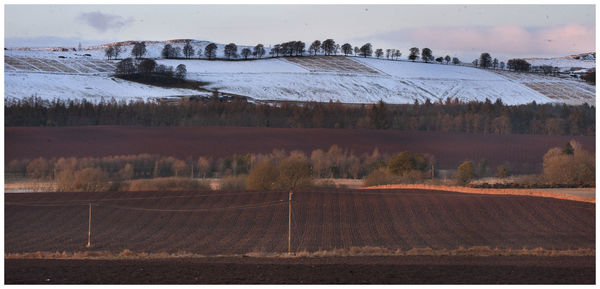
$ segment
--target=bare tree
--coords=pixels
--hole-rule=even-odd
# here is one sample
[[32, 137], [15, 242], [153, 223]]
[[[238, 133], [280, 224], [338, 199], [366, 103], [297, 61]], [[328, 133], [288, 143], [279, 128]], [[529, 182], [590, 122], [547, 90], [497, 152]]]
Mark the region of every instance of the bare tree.
[[499, 63], [497, 58], [494, 58], [492, 64], [493, 68], [496, 69], [498, 68]]
[[274, 45], [273, 49], [270, 50], [270, 54], [276, 57], [279, 57], [279, 53], [280, 54], [282, 53], [282, 49], [280, 44], [275, 44], [277, 45]]
[[183, 53], [186, 58], [191, 58], [195, 53], [194, 49], [191, 44], [189, 40], [188, 40], [184, 46], [183, 49]]
[[392, 58], [393, 56], [393, 54], [392, 49], [386, 49], [386, 58], [389, 59], [392, 54]]
[[380, 58], [384, 54], [382, 49], [376, 49], [375, 54], [377, 58]]
[[243, 48], [241, 52], [242, 57], [244, 57], [244, 59], [247, 59], [249, 55], [251, 55], [252, 52], [251, 51], [249, 48]]
[[355, 56], [359, 55], [360, 51], [360, 48], [356, 46], [354, 48], [354, 52]]
[[446, 65], [447, 63], [448, 65], [451, 60], [451, 57], [448, 55], [446, 55], [444, 59], [446, 61]]
[[170, 44], [166, 44], [163, 48], [161, 52], [162, 57], [167, 59], [172, 58], [173, 58], [174, 53], [174, 49], [173, 48]]
[[324, 41], [323, 42], [321, 46], [321, 47], [326, 55], [330, 55], [334, 53], [335, 49], [335, 41], [332, 39], [328, 39]]
[[136, 42], [133, 47], [131, 51], [131, 55], [138, 59], [142, 58], [146, 53], [146, 46], [144, 42]]
[[394, 53], [394, 56], [396, 60], [400, 57], [401, 57], [402, 54], [399, 49], [396, 49]]
[[320, 51], [321, 47], [321, 42], [319, 40], [315, 40], [311, 45], [309, 48], [309, 52], [312, 52], [314, 56], [315, 55]]
[[184, 64], [180, 64], [176, 67], [175, 72], [175, 78], [180, 79], [178, 80], [183, 80], [186, 78], [187, 70], [185, 65]]
[[252, 55], [257, 58], [261, 58], [265, 54], [265, 50], [263, 44], [259, 44], [254, 47]]
[[237, 45], [233, 43], [229, 43], [231, 44], [227, 44], [224, 48], [224, 55], [227, 59], [236, 58], [238, 57], [237, 50]]
[[415, 47], [409, 49], [410, 53], [408, 58], [412, 61], [414, 61], [418, 59], [419, 57], [419, 52], [420, 52], [419, 48]]
[[300, 41], [294, 41], [292, 47], [293, 45], [294, 52], [295, 50], [295, 55], [298, 56], [298, 55], [301, 56], [304, 54], [306, 45], [304, 42]]
[[105, 55], [109, 60], [113, 57], [114, 53], [114, 47], [112, 46], [110, 46], [105, 49]]
[[453, 57], [452, 60], [453, 64], [456, 65], [460, 64], [460, 62], [459, 58], [455, 57]]
[[422, 50], [421, 57], [423, 61], [427, 63], [434, 60], [434, 58], [432, 54], [432, 50], [428, 48], [423, 48]]
[[499, 68], [502, 70], [504, 70], [505, 66], [505, 62], [500, 62], [499, 64]]
[[217, 45], [213, 43], [209, 43], [205, 48], [205, 49], [204, 53], [206, 57], [207, 56], [209, 60], [216, 58]]
[[133, 59], [129, 58], [127, 58], [117, 63], [115, 73], [118, 75], [128, 75], [135, 74], [137, 70], [135, 65]]
[[117, 44], [113, 46], [113, 55], [115, 59], [118, 59], [118, 57], [122, 50], [122, 48], [121, 44]]
[[352, 46], [348, 43], [344, 43], [346, 44], [343, 44], [341, 48], [342, 48], [342, 52], [343, 52], [345, 56], [347, 56], [352, 53]]
[[143, 75], [148, 76], [150, 76], [157, 66], [157, 64], [155, 60], [151, 59], [145, 59], [141, 61], [138, 66], [138, 72]]
[[370, 57], [371, 56], [373, 52], [372, 49], [372, 45], [369, 43], [365, 43], [360, 49], [360, 56], [366, 57]]
[[479, 60], [479, 66], [484, 68], [488, 68], [492, 66], [492, 59], [489, 53], [485, 52], [483, 53], [481, 53]]

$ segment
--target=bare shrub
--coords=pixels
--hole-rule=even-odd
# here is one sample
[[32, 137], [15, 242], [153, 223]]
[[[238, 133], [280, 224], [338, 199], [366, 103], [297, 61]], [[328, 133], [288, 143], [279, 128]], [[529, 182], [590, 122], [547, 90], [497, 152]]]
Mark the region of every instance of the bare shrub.
[[251, 169], [246, 180], [245, 188], [249, 190], [270, 190], [275, 188], [278, 175], [278, 172], [272, 162], [266, 160], [258, 163]]
[[50, 176], [50, 170], [51, 170], [49, 162], [45, 159], [40, 157], [31, 161], [26, 167], [27, 175], [32, 178], [37, 179], [42, 179], [46, 178]]
[[97, 192], [109, 190], [110, 186], [108, 175], [105, 172], [98, 168], [86, 168], [76, 172], [73, 176], [73, 188], [78, 191], [93, 192]]
[[556, 184], [577, 185], [591, 184], [595, 183], [595, 155], [585, 151], [579, 143], [571, 141], [567, 147], [572, 148], [569, 150], [562, 148], [552, 148], [543, 156], [543, 167], [544, 177], [547, 182]]
[[393, 183], [393, 179], [386, 168], [379, 168], [379, 169], [372, 171], [364, 180], [365, 187], [366, 186], [374, 186], [391, 184]]
[[298, 154], [290, 154], [289, 157], [282, 160], [278, 167], [279, 172], [278, 185], [279, 188], [285, 190], [293, 190], [310, 188], [312, 181], [312, 175], [310, 163], [304, 155]]

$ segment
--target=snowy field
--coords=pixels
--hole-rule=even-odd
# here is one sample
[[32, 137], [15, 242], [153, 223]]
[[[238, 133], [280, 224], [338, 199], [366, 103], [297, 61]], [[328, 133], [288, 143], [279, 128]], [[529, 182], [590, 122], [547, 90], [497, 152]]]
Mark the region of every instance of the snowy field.
[[[480, 69], [462, 66], [354, 57], [318, 57], [275, 58], [247, 61], [212, 61], [193, 59], [157, 59], [158, 63], [175, 67], [180, 64], [186, 64], [189, 79], [208, 82], [204, 89], [247, 96], [256, 100], [303, 101], [339, 101], [345, 103], [371, 103], [382, 100], [388, 103], [413, 103], [415, 99], [422, 102], [428, 99], [435, 101], [456, 98], [464, 101], [489, 99], [493, 101], [499, 98], [507, 104], [560, 102], [574, 104], [595, 102], [595, 87], [574, 80]], [[34, 95], [48, 99], [84, 98], [94, 100], [114, 98], [118, 100], [149, 99], [190, 95], [205, 95], [207, 92], [185, 89], [168, 89], [130, 82], [110, 77], [116, 61], [107, 61], [104, 57], [104, 47], [99, 46], [79, 51], [51, 51], [47, 49], [29, 50], [5, 50], [5, 98], [22, 98]], [[148, 56], [158, 58], [165, 42], [147, 43]], [[209, 43], [195, 40], [192, 44], [197, 51]], [[126, 45], [122, 56], [129, 56], [131, 47]], [[183, 42], [173, 42], [172, 46], [183, 47]], [[219, 57], [224, 45], [218, 45]]]

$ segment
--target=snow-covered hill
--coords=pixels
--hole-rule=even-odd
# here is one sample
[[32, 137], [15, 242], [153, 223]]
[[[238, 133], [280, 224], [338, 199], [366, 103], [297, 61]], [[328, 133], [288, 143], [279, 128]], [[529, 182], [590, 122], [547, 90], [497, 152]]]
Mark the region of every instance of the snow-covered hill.
[[[505, 104], [561, 102], [574, 103], [595, 103], [595, 88], [580, 81], [506, 72], [498, 72], [462, 66], [354, 57], [330, 56], [304, 57], [292, 58], [270, 58], [248, 61], [232, 61], [193, 59], [157, 59], [157, 63], [174, 66], [185, 63], [188, 73], [188, 78], [209, 83], [203, 89], [248, 96], [257, 100], [336, 101], [347, 103], [372, 103], [381, 100], [390, 103], [410, 103], [429, 99], [433, 101], [455, 98], [467, 101], [501, 98]], [[206, 92], [186, 89], [168, 89], [133, 83], [111, 77], [110, 67], [114, 67], [115, 61], [108, 61], [103, 57], [106, 46], [86, 47], [80, 51], [56, 49], [29, 49], [5, 50], [5, 97], [21, 98], [35, 95], [45, 98], [77, 98], [98, 99], [102, 98], [131, 99], [207, 94]], [[166, 42], [146, 42], [148, 57], [158, 58]], [[128, 56], [133, 45], [124, 42], [122, 56]], [[203, 51], [206, 41], [192, 41], [192, 46]], [[169, 41], [174, 46], [182, 48], [184, 41]], [[217, 56], [221, 57], [224, 45], [218, 45]]]
[[525, 58], [532, 66], [539, 66], [548, 65], [554, 67], [559, 67], [563, 71], [567, 71], [577, 69], [586, 69], [595, 68], [596, 64], [595, 57], [595, 53], [594, 52], [590, 53], [584, 53], [580, 54], [561, 57], [549, 58]]

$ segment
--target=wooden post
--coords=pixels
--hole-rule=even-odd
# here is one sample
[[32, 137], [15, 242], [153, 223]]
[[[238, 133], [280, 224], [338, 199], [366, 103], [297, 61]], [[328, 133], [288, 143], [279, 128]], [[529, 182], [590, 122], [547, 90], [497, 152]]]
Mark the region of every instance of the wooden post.
[[289, 211], [288, 218], [288, 254], [291, 254], [291, 206], [292, 196], [293, 194], [291, 190], [289, 193], [289, 208], [288, 213]]
[[89, 216], [88, 233], [88, 242], [86, 247], [89, 248], [91, 245], [91, 217], [92, 212], [91, 201], [89, 204]]

